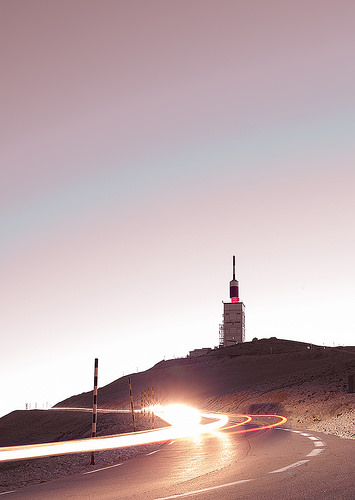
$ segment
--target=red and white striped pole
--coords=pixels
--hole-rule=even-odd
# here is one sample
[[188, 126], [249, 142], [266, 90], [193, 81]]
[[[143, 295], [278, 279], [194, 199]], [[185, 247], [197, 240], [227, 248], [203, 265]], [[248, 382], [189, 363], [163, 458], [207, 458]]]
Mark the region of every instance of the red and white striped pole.
[[[92, 432], [92, 438], [96, 437], [97, 412], [97, 395], [98, 373], [98, 358], [95, 358], [94, 375], [94, 382], [93, 401], [93, 405]], [[94, 456], [94, 452], [92, 452], [91, 455], [91, 465], [95, 464]]]

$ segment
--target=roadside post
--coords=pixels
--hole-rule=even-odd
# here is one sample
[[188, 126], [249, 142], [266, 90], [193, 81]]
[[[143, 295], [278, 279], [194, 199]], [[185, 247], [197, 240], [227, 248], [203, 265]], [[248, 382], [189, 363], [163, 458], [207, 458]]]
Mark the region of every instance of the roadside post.
[[154, 387], [153, 385], [151, 389], [152, 401], [151, 403], [152, 407], [152, 429], [154, 429], [155, 422], [154, 419], [155, 418], [154, 413], [155, 397]]
[[151, 402], [150, 393], [150, 389], [148, 386], [147, 393], [147, 398], [148, 402], [147, 400], [148, 408], [148, 417], [150, 416], [151, 408]]
[[135, 420], [134, 415], [134, 408], [132, 394], [131, 377], [130, 376], [128, 380], [129, 382], [130, 403], [132, 415], [133, 429], [134, 432], [136, 432]]
[[[97, 412], [97, 395], [98, 373], [98, 358], [95, 358], [94, 371], [94, 381], [93, 402], [92, 423], [92, 438], [96, 437]], [[91, 454], [91, 465], [95, 465], [94, 451], [92, 451]]]

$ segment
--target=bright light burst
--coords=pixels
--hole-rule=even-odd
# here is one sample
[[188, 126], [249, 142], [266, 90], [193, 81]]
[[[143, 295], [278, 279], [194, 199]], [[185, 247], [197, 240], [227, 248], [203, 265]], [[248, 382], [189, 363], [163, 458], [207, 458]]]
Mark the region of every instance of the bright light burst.
[[151, 411], [159, 417], [173, 426], [179, 428], [183, 427], [187, 429], [190, 428], [195, 428], [200, 425], [201, 419], [201, 414], [199, 411], [192, 407], [180, 404], [171, 404], [166, 406], [162, 406], [158, 405], [151, 408]]

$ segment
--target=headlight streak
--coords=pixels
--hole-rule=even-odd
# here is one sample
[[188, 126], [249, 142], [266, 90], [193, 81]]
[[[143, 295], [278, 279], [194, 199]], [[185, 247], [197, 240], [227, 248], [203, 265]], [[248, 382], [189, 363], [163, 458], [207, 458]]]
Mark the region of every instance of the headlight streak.
[[[184, 438], [194, 438], [202, 434], [211, 434], [215, 436], [221, 436], [221, 432], [228, 431], [228, 434], [239, 434], [258, 431], [279, 426], [286, 422], [288, 418], [278, 415], [228, 415], [233, 418], [243, 418], [242, 421], [228, 426], [228, 416], [223, 414], [202, 413], [192, 408], [181, 405], [169, 405], [164, 407], [158, 406], [149, 409], [172, 426], [146, 431], [68, 441], [56, 442], [32, 445], [13, 446], [0, 448], [0, 462], [35, 458], [58, 455], [97, 451], [163, 442]], [[242, 426], [252, 421], [253, 417], [276, 418], [280, 419], [275, 423], [234, 431], [232, 429]], [[53, 408], [53, 410], [88, 411], [92, 411], [86, 408]], [[115, 413], [126, 412], [130, 410], [119, 410], [101, 409], [100, 412]], [[211, 421], [204, 424], [199, 423], [203, 417]]]
[[252, 416], [246, 415], [230, 415], [230, 417], [239, 418], [243, 417], [246, 419], [241, 422], [236, 423], [231, 425], [227, 427], [224, 427], [220, 429], [222, 431], [234, 428], [245, 424], [250, 422], [252, 420]]
[[[213, 421], [206, 424], [190, 425], [175, 425], [154, 430], [123, 434], [68, 441], [48, 443], [32, 445], [26, 445], [0, 448], [0, 462], [66, 454], [97, 451], [101, 451], [116, 448], [135, 446], [163, 442], [167, 442], [176, 439], [193, 437], [197, 434], [211, 433], [227, 424], [228, 420], [228, 416], [219, 414], [202, 414], [201, 412], [200, 417], [205, 417]], [[169, 413], [165, 411], [163, 418], [167, 420]], [[191, 412], [191, 408], [187, 411]]]
[[275, 423], [259, 426], [254, 427], [247, 429], [237, 430], [239, 431], [228, 432], [231, 434], [241, 434], [245, 433], [254, 432], [280, 426], [287, 422], [287, 418], [283, 416], [279, 415], [268, 415], [229, 415], [229, 417], [249, 417], [246, 421], [239, 423], [226, 427], [219, 429], [222, 431], [231, 429], [252, 421], [252, 417], [257, 417], [272, 418], [270, 417], [281, 419]]
[[[87, 412], [92, 413], [92, 408], [76, 407], [52, 407], [45, 411], [66, 411]], [[112, 409], [98, 408], [97, 411], [99, 413], [131, 413], [131, 410], [127, 409]], [[135, 412], [140, 412], [140, 410], [135, 410]]]

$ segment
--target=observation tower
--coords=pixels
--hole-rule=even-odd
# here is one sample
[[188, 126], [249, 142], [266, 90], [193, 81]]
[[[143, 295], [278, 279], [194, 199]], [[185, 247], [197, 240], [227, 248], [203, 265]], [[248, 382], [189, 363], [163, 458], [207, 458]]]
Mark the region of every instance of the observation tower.
[[231, 302], [224, 302], [223, 322], [220, 326], [219, 331], [219, 346], [224, 347], [244, 342], [245, 340], [245, 307], [243, 302], [240, 302], [239, 295], [239, 284], [235, 277], [235, 256], [233, 256], [233, 278], [230, 282], [230, 298]]

